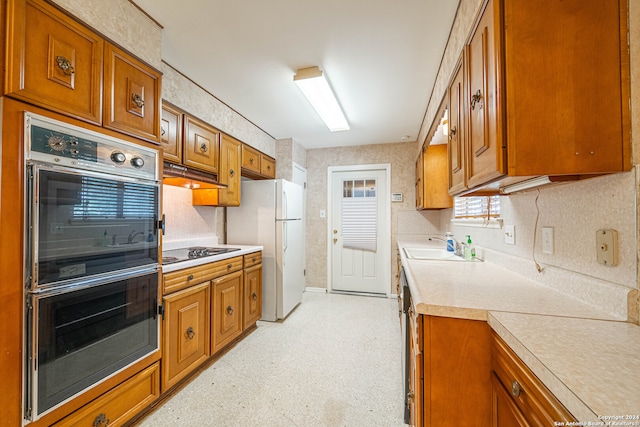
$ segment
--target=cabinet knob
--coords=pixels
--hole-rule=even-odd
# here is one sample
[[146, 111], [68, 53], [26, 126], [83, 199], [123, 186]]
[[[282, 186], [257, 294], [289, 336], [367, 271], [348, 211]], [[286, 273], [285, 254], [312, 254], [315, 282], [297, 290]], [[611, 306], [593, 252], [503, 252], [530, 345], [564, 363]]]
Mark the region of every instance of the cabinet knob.
[[166, 133], [166, 131], [164, 127], [161, 127], [161, 136], [164, 136]]
[[104, 413], [99, 413], [101, 414], [97, 415], [93, 422], [92, 427], [97, 427], [108, 426], [108, 425], [110, 421], [106, 416]]
[[478, 89], [476, 93], [473, 96], [472, 94], [471, 103], [471, 109], [473, 110], [475, 109], [475, 105], [481, 101], [482, 97], [481, 91]]
[[75, 71], [74, 67], [71, 64], [69, 60], [65, 57], [60, 55], [56, 57], [56, 62], [58, 67], [62, 70], [64, 74], [68, 76], [72, 75]]
[[252, 165], [254, 164], [255, 160], [254, 158], [250, 158], [249, 160]]
[[453, 126], [449, 131], [449, 140], [452, 140], [455, 135], [456, 135], [457, 131], [457, 127], [455, 126]]
[[208, 150], [208, 148], [206, 144], [204, 143], [203, 142], [200, 146], [200, 150], [204, 153], [206, 153]]
[[511, 386], [511, 393], [513, 397], [517, 397], [521, 394], [522, 390], [521, 386], [518, 382], [517, 380], [514, 380]]
[[271, 170], [271, 166], [269, 165], [267, 165], [267, 170], [271, 171], [269, 170]]
[[140, 95], [136, 93], [132, 93], [132, 102], [139, 108], [145, 107], [144, 106], [144, 101]]
[[228, 269], [231, 269], [233, 266], [230, 262], [227, 266]]
[[253, 301], [256, 301], [257, 299], [257, 295], [254, 291], [254, 293], [252, 293], [252, 297]]
[[192, 273], [191, 275], [188, 276], [188, 280], [193, 280], [194, 277]]
[[229, 174], [230, 177], [234, 177], [235, 173], [236, 172], [232, 169], [230, 169]]
[[233, 315], [234, 310], [233, 310], [232, 306], [228, 306], [226, 311], [229, 316]]
[[188, 327], [185, 334], [188, 339], [190, 340], [194, 338], [195, 334], [195, 333], [192, 327]]

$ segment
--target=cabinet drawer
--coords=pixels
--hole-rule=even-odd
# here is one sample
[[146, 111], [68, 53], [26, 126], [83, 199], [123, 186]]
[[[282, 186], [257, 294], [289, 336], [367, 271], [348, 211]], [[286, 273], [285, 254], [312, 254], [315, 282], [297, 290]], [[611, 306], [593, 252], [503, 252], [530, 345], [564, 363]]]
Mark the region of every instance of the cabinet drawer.
[[160, 393], [159, 376], [159, 362], [149, 367], [62, 420], [54, 425], [58, 427], [65, 426], [85, 426], [90, 427], [94, 426], [101, 427], [105, 426], [114, 427], [122, 425], [158, 398]]
[[556, 422], [577, 421], [567, 410], [530, 370], [497, 334], [493, 333], [491, 344], [491, 363], [493, 371], [502, 384], [510, 393], [514, 403], [531, 425], [542, 426], [554, 426]]
[[242, 168], [247, 170], [258, 174], [261, 172], [260, 159], [260, 153], [256, 150], [245, 144], [242, 144]]
[[245, 269], [262, 263], [262, 252], [253, 252], [255, 253], [251, 253], [244, 256], [244, 267]]
[[156, 143], [160, 142], [160, 108], [161, 74], [113, 45], [106, 43], [104, 73], [105, 83], [104, 106], [104, 126], [111, 129], [118, 131]]
[[260, 164], [260, 174], [268, 178], [274, 179], [276, 174], [275, 173], [275, 160], [265, 155], [261, 155]]
[[232, 272], [242, 270], [243, 266], [243, 257], [240, 256], [232, 258], [205, 264], [199, 266], [164, 274], [163, 276], [164, 288], [164, 295], [213, 279]]
[[12, 13], [7, 18], [8, 28], [13, 30], [7, 41], [7, 66], [5, 80], [5, 91], [12, 96], [98, 125], [102, 122], [101, 98], [102, 85], [103, 41], [99, 36], [43, 1], [30, 0], [26, 1], [13, 0], [6, 9]]

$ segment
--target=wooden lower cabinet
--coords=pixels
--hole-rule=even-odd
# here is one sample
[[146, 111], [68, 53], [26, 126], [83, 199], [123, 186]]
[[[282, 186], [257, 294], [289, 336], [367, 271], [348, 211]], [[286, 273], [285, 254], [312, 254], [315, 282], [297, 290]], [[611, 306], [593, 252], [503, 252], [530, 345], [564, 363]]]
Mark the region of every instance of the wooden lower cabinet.
[[[445, 427], [449, 426], [462, 427], [490, 426], [491, 422], [490, 369], [490, 328], [485, 321], [470, 320], [444, 317], [421, 315], [422, 327], [415, 325], [415, 331], [421, 331], [422, 338], [413, 345], [422, 346], [422, 351], [416, 352], [415, 364], [419, 364], [422, 357], [423, 380], [422, 399], [416, 394], [416, 426]], [[420, 420], [420, 409], [422, 409], [422, 420]]]
[[410, 333], [409, 350], [410, 357], [409, 364], [409, 394], [407, 397], [410, 410], [410, 425], [419, 426], [423, 426], [423, 397], [424, 389], [423, 366], [423, 334], [421, 333], [422, 325], [422, 316], [417, 315], [411, 305], [409, 316], [409, 329]]
[[164, 297], [165, 315], [163, 332], [162, 385], [162, 390], [166, 391], [205, 361], [210, 357], [210, 282], [208, 281]]
[[577, 421], [569, 412], [541, 382], [498, 335], [493, 332], [491, 339], [492, 397], [493, 427], [510, 427], [515, 426], [548, 427], [562, 425]]
[[140, 411], [156, 400], [160, 395], [160, 370], [159, 363], [155, 363], [116, 387], [55, 424], [56, 427], [78, 426], [99, 427], [114, 427], [123, 425]]
[[238, 271], [233, 273], [214, 279], [212, 283], [211, 336], [212, 340], [211, 349], [211, 354], [215, 354], [234, 339], [239, 336], [243, 329], [242, 305], [243, 301], [243, 271]]
[[258, 264], [244, 270], [244, 288], [243, 297], [244, 301], [243, 314], [243, 328], [247, 329], [257, 322], [262, 317], [262, 264]]

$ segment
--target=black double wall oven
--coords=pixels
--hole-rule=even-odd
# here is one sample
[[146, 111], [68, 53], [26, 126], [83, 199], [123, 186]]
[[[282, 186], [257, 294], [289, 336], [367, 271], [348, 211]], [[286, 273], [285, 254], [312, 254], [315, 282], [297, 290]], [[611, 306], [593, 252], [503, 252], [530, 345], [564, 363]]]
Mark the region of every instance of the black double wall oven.
[[159, 155], [156, 150], [26, 112], [25, 117], [26, 200], [25, 261], [25, 313], [24, 414], [25, 422], [33, 421], [159, 349], [158, 288], [158, 267], [160, 215]]

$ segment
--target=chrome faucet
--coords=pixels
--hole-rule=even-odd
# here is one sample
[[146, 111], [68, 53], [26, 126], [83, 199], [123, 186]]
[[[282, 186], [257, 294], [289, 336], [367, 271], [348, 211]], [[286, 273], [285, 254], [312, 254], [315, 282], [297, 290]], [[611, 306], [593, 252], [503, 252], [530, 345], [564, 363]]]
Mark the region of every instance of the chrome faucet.
[[[453, 240], [454, 244], [454, 251], [455, 255], [459, 256], [463, 256], [462, 250], [462, 246], [459, 241], [457, 241], [452, 235], [451, 238]], [[448, 247], [448, 243], [446, 239], [438, 236], [431, 236], [427, 239], [430, 241], [434, 240], [438, 240], [444, 242]]]
[[127, 244], [132, 244], [134, 239], [137, 235], [143, 234], [145, 234], [141, 231], [136, 232], [136, 230], [133, 230], [129, 235], [127, 239]]

